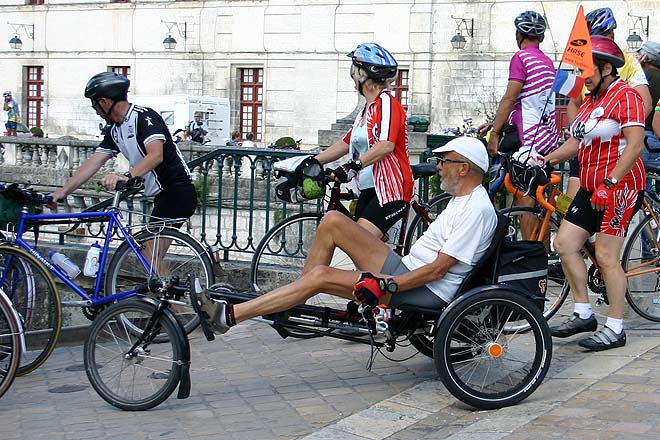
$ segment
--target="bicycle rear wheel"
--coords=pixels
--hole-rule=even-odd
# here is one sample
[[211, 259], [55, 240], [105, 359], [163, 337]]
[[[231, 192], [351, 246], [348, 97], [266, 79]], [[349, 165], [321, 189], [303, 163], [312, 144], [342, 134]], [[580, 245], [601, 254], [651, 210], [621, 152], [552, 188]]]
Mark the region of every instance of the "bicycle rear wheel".
[[622, 266], [628, 278], [628, 288], [626, 294], [626, 298], [631, 307], [642, 317], [650, 321], [660, 322], [660, 241], [658, 225], [652, 216], [648, 214], [637, 226], [629, 237], [625, 246], [622, 258]]
[[[480, 409], [492, 409], [512, 405], [531, 395], [543, 380], [549, 369], [552, 356], [552, 341], [549, 328], [537, 305], [522, 295], [505, 290], [494, 291], [490, 290], [473, 295], [457, 303], [441, 321], [436, 332], [434, 348], [434, 361], [441, 379], [449, 391], [462, 402]], [[522, 321], [532, 331], [507, 333], [502, 330]]]
[[[250, 272], [250, 278], [254, 291], [258, 294], [262, 294], [284, 284], [292, 282], [301, 276], [307, 256], [313, 242], [318, 225], [324, 215], [313, 213], [300, 213], [287, 218], [270, 229], [258, 245], [253, 256]], [[325, 306], [345, 311], [348, 300], [324, 293], [320, 293], [307, 300], [306, 304], [318, 306]], [[330, 267], [354, 271], [355, 267], [349, 256], [339, 249], [336, 249], [331, 262]], [[294, 337], [307, 338], [319, 336], [318, 334], [292, 329], [281, 329], [284, 333]]]
[[21, 331], [20, 324], [17, 320], [11, 303], [2, 290], [0, 290], [0, 398], [4, 395], [14, 381], [20, 361], [21, 355]]
[[8, 246], [0, 246], [0, 285], [12, 303], [18, 313], [25, 333], [26, 351], [22, 353], [21, 360], [17, 375], [22, 376], [34, 371], [46, 361], [54, 349], [58, 339], [62, 323], [62, 314], [61, 303], [58, 291], [52, 277], [45, 267], [35, 257], [20, 249]]
[[[159, 265], [153, 269], [151, 273], [147, 273], [130, 246], [127, 242], [122, 243], [116, 251], [108, 265], [105, 277], [105, 294], [108, 295], [133, 289], [139, 284], [144, 282], [151, 277], [167, 280], [174, 275], [178, 276], [183, 286], [188, 282], [188, 274], [193, 273], [201, 283], [203, 288], [209, 288], [215, 281], [211, 259], [206, 251], [194, 238], [172, 227], [153, 227], [153, 229], [144, 229], [131, 237], [149, 261], [160, 260]], [[173, 310], [181, 321], [187, 333], [193, 331], [199, 323], [199, 318], [190, 305], [190, 297], [186, 296], [180, 300], [187, 302], [187, 306], [173, 306]]]
[[84, 346], [84, 363], [86, 372], [92, 386], [102, 398], [115, 407], [130, 411], [141, 411], [155, 407], [167, 399], [178, 385], [185, 360], [183, 350], [179, 343], [181, 329], [165, 316], [160, 317], [155, 329], [164, 342], [159, 343], [149, 336], [134, 349], [130, 351], [140, 336], [135, 333], [131, 327], [143, 328], [156, 310], [156, 306], [138, 299], [130, 299], [114, 304], [99, 315], [93, 322]]

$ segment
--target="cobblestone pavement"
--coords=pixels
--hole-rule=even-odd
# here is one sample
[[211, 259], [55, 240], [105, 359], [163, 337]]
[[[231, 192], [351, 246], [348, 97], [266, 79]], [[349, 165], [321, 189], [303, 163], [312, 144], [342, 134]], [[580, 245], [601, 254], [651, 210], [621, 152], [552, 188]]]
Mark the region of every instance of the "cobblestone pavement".
[[[0, 401], [0, 440], [69, 439], [255, 439], [360, 440], [502, 439], [657, 439], [660, 425], [660, 325], [633, 319], [628, 326], [629, 344], [624, 348], [596, 354], [582, 352], [573, 339], [555, 341], [551, 371], [541, 387], [529, 398], [517, 406], [494, 411], [477, 411], [455, 400], [436, 379], [432, 361], [420, 355], [398, 364], [378, 356], [371, 372], [365, 369], [370, 346], [329, 339], [283, 340], [264, 323], [253, 322], [240, 326], [209, 344], [198, 331], [192, 335], [192, 390], [190, 398], [178, 401], [174, 395], [159, 407], [146, 412], [128, 413], [111, 407], [93, 391], [82, 368], [82, 347], [60, 347], [45, 365], [30, 375], [20, 378]], [[404, 347], [392, 355], [403, 359], [414, 352]]]

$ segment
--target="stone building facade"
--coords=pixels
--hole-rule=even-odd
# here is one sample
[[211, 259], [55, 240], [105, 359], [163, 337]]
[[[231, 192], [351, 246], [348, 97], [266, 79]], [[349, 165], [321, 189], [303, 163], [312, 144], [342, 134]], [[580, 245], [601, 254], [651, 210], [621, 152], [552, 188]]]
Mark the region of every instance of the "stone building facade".
[[[601, 6], [611, 6], [619, 22], [617, 40], [621, 46], [634, 26], [643, 39], [646, 22], [628, 15], [649, 17], [649, 39], [660, 40], [658, 0], [606, 1], [574, 1], [394, 0], [0, 0], [0, 38], [7, 42], [16, 35], [24, 42], [21, 50], [11, 50], [8, 43], [0, 43], [0, 89], [14, 91], [25, 114], [30, 113], [32, 125], [41, 125], [47, 133], [89, 137], [97, 135], [99, 119], [81, 94], [88, 77], [111, 68], [127, 71], [132, 82], [130, 93], [145, 95], [189, 94], [228, 97], [232, 104], [232, 127], [241, 127], [241, 73], [256, 68], [261, 76], [260, 105], [252, 109], [261, 113], [258, 137], [267, 144], [282, 136], [292, 136], [307, 145], [318, 145], [318, 132], [355, 110], [358, 98], [348, 73], [350, 64], [345, 55], [360, 42], [375, 41], [392, 50], [402, 69], [407, 70], [407, 103], [409, 115], [429, 118], [431, 132], [440, 132], [444, 127], [461, 125], [464, 118], [483, 119], [483, 110], [493, 110], [507, 83], [508, 61], [516, 49], [513, 19], [521, 11], [533, 9], [546, 14], [550, 27], [541, 48], [558, 64], [580, 4], [588, 11]], [[459, 27], [468, 42], [463, 50], [453, 50], [450, 41]], [[165, 51], [162, 40], [169, 34], [178, 41], [175, 49]]]

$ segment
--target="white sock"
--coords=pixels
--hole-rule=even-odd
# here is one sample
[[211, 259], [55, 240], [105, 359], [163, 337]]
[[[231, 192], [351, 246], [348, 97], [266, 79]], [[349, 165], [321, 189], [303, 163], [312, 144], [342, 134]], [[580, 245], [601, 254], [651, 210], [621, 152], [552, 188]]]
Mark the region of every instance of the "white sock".
[[609, 317], [608, 317], [606, 321], [605, 326], [609, 328], [617, 334], [620, 334], [623, 330], [623, 319], [617, 319]]
[[577, 313], [581, 319], [586, 319], [590, 318], [593, 314], [592, 307], [590, 303], [574, 303], [574, 313]]

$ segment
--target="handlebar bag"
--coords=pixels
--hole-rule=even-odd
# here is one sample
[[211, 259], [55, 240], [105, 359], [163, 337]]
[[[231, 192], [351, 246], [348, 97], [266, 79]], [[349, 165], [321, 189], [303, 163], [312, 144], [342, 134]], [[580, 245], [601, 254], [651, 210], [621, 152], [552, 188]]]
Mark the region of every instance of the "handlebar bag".
[[38, 209], [33, 205], [26, 203], [24, 196], [18, 191], [10, 189], [6, 189], [5, 191], [0, 192], [0, 229], [6, 230], [11, 225], [17, 226], [18, 224], [23, 206], [27, 204], [29, 214], [41, 213], [41, 209]]
[[543, 305], [547, 288], [548, 256], [544, 243], [537, 241], [516, 241], [504, 240], [500, 247], [497, 282], [507, 284], [529, 296], [543, 311]]

